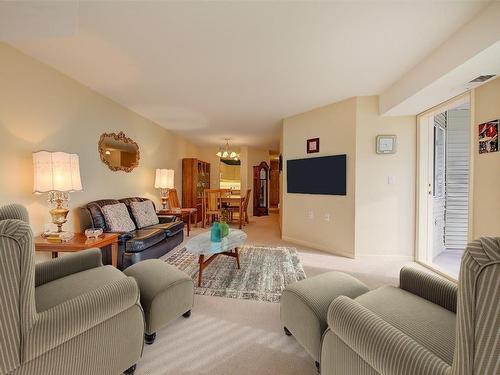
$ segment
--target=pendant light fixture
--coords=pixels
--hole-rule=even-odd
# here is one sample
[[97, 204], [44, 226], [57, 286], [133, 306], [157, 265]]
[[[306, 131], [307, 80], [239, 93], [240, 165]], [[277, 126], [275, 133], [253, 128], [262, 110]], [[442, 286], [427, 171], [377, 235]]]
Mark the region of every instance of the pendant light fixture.
[[224, 146], [220, 147], [216, 155], [220, 158], [224, 159], [228, 159], [239, 160], [239, 154], [235, 152], [236, 151], [230, 149], [229, 142], [230, 138], [225, 138], [226, 143]]

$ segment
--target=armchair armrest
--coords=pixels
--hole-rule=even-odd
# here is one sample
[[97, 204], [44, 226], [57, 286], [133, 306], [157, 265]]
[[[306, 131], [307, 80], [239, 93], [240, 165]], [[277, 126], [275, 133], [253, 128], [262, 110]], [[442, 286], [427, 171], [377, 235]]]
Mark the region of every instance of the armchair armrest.
[[400, 272], [400, 288], [427, 300], [431, 302], [439, 305], [455, 313], [456, 313], [457, 303], [457, 285], [450, 281], [428, 272], [423, 271], [410, 267], [403, 267]]
[[399, 375], [403, 374], [412, 375], [420, 374], [433, 375], [447, 375], [451, 368], [449, 365], [408, 336], [380, 318], [375, 314], [355, 301], [345, 296], [341, 296], [335, 299], [330, 305], [328, 313], [328, 323], [331, 330], [377, 372], [386, 375]]
[[95, 248], [81, 251], [75, 254], [62, 257], [41, 263], [35, 264], [35, 285], [36, 287], [46, 283], [60, 278], [72, 274], [96, 267], [102, 266], [102, 257], [100, 249]]
[[38, 314], [35, 323], [26, 335], [23, 347], [24, 353], [23, 357], [26, 362], [64, 343], [122, 312], [135, 305], [140, 309], [139, 300], [139, 289], [135, 280], [131, 277], [127, 277], [74, 298], [43, 312]]

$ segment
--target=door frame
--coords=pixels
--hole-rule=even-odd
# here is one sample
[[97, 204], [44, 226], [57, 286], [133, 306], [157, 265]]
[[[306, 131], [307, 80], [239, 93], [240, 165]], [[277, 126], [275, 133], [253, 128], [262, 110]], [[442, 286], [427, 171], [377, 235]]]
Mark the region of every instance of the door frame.
[[429, 195], [433, 195], [433, 185], [429, 184], [434, 170], [429, 166], [433, 162], [434, 144], [434, 139], [433, 134], [430, 130], [433, 125], [434, 115], [456, 107], [468, 101], [470, 108], [469, 177], [469, 190], [468, 209], [469, 213], [468, 222], [468, 241], [470, 242], [473, 237], [473, 182], [474, 160], [474, 91], [468, 91], [417, 115], [416, 121], [417, 129], [417, 157], [416, 180], [417, 184], [416, 189], [416, 224], [415, 247], [415, 261], [424, 266], [451, 280], [456, 281], [454, 277], [450, 276], [446, 271], [435, 265], [428, 259], [430, 246], [432, 246], [432, 235], [429, 235], [429, 228], [431, 228], [433, 208], [430, 202]]

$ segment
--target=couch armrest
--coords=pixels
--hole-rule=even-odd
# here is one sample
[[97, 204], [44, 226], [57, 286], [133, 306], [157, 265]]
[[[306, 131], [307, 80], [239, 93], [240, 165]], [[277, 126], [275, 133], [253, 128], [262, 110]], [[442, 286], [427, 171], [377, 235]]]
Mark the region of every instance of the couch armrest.
[[172, 215], [158, 215], [159, 222], [160, 224], [174, 222], [177, 220], [177, 217]]
[[376, 371], [381, 374], [388, 375], [415, 374], [438, 375], [445, 375], [451, 370], [450, 366], [411, 338], [380, 318], [375, 314], [355, 301], [345, 296], [337, 297], [331, 304], [328, 313], [328, 322], [330, 329], [334, 333]]
[[95, 248], [78, 252], [78, 253], [62, 257], [48, 261], [36, 264], [35, 267], [35, 286], [39, 286], [48, 282], [76, 273], [89, 269], [102, 266], [102, 260], [101, 249]]
[[439, 305], [455, 313], [457, 308], [457, 285], [450, 281], [428, 272], [423, 271], [410, 267], [403, 267], [400, 272], [400, 288], [427, 300], [431, 302]]
[[139, 300], [139, 289], [135, 280], [131, 277], [127, 277], [106, 285], [74, 298], [43, 312], [38, 314], [35, 323], [26, 335], [23, 347], [23, 358], [25, 362], [29, 361], [66, 342], [135, 305], [140, 309]]

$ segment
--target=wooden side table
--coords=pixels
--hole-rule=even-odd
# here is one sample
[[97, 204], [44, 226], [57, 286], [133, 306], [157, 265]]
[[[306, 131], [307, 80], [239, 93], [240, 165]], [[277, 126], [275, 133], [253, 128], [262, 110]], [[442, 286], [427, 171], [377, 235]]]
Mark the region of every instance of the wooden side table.
[[110, 233], [105, 233], [96, 239], [87, 239], [83, 233], [75, 233], [74, 237], [70, 240], [66, 242], [56, 243], [47, 241], [46, 239], [40, 236], [35, 237], [34, 242], [36, 251], [52, 252], [52, 258], [57, 258], [59, 252], [76, 252], [92, 248], [102, 248], [111, 244], [112, 262], [113, 267], [117, 267], [118, 257], [118, 234]]
[[197, 209], [195, 208], [180, 208], [178, 209], [172, 209], [174, 210], [166, 209], [162, 209], [157, 211], [158, 216], [164, 215], [175, 216], [179, 218], [184, 221], [184, 219], [186, 219], [187, 225], [187, 237], [189, 237], [191, 228], [191, 224], [194, 219], [194, 223], [196, 226]]

